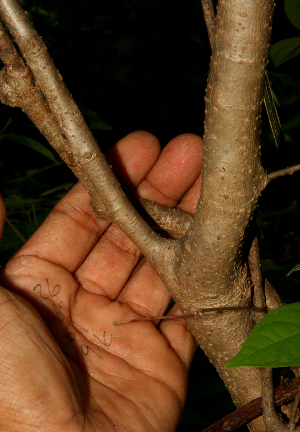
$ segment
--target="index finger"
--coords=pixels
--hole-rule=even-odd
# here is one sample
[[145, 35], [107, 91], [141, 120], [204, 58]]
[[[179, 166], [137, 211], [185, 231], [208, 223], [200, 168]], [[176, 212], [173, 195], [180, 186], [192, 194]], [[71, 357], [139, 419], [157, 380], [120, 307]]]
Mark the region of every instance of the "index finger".
[[[203, 159], [203, 140], [198, 135], [192, 134], [184, 134], [178, 136], [171, 140], [163, 150], [158, 160], [145, 179], [138, 187], [137, 192], [140, 197], [162, 204], [173, 207], [177, 205], [179, 201], [181, 209], [192, 213], [198, 201], [201, 182], [201, 175]], [[186, 191], [188, 195], [185, 200]]]

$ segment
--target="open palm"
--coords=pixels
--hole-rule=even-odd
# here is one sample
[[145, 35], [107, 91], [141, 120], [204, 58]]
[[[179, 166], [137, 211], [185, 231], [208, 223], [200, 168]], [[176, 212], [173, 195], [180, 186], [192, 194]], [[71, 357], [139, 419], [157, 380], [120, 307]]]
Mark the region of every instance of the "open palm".
[[[90, 198], [81, 185], [77, 184], [56, 206], [39, 229], [2, 269], [0, 295], [0, 417], [1, 431], [85, 432], [92, 431], [172, 431], [176, 429], [185, 400], [188, 371], [195, 347], [194, 341], [183, 319], [164, 321], [159, 324], [143, 321], [117, 326], [112, 325], [114, 321], [142, 316], [163, 315], [170, 302], [169, 294], [146, 260], [126, 236], [114, 225], [95, 217], [89, 205]], [[200, 185], [199, 163], [202, 157], [202, 139], [193, 135], [182, 135], [171, 141], [161, 154], [157, 139], [144, 132], [136, 132], [125, 137], [109, 153], [108, 157], [122, 183], [142, 197], [171, 206], [179, 205], [182, 209], [192, 212], [197, 204]], [[1, 200], [1, 214], [0, 227], [4, 222], [4, 206]]]

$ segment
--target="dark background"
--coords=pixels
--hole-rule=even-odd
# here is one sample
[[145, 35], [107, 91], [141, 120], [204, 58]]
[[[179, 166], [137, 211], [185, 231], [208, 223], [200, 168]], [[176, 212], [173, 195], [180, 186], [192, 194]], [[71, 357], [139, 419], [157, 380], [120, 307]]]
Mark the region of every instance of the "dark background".
[[[20, 1], [33, 21], [35, 27], [46, 43], [55, 63], [100, 145], [104, 151], [129, 132], [140, 129], [146, 130], [156, 135], [163, 146], [176, 135], [187, 132], [203, 135], [204, 95], [209, 64], [210, 50], [200, 1], [188, 0], [180, 6], [169, 0], [153, 0], [146, 2], [140, 0], [114, 1], [109, 0], [71, 1], [24, 0]], [[21, 111], [0, 105], [0, 127], [1, 133], [0, 174], [1, 190], [7, 206], [7, 222], [1, 245], [0, 264], [4, 264], [8, 259], [36, 229], [59, 198], [63, 196], [76, 180], [67, 167], [54, 155], [56, 162], [25, 146], [25, 138], [33, 139], [50, 149], [48, 144]], [[299, 209], [296, 201], [298, 186], [298, 174], [293, 176], [296, 194], [288, 181], [282, 178], [271, 182], [264, 193], [257, 211], [256, 220], [259, 230], [263, 273], [278, 290], [285, 302], [299, 301], [299, 277], [297, 272], [287, 278], [286, 273], [300, 261], [299, 244], [300, 236]], [[234, 408], [225, 388], [205, 356], [198, 350], [192, 368], [187, 404], [179, 431], [199, 430], [226, 414]], [[282, 125], [300, 115], [299, 79], [300, 68], [299, 56], [277, 68], [270, 61], [269, 74]], [[285, 131], [285, 143], [279, 158], [265, 113], [263, 113], [262, 132], [262, 158], [265, 169], [269, 172], [282, 168], [282, 164], [292, 165], [300, 162], [299, 125]], [[300, 32], [289, 21], [285, 13], [283, 1], [278, 1], [275, 14], [272, 43], [291, 37], [300, 37]], [[6, 134], [19, 135], [19, 142]]]

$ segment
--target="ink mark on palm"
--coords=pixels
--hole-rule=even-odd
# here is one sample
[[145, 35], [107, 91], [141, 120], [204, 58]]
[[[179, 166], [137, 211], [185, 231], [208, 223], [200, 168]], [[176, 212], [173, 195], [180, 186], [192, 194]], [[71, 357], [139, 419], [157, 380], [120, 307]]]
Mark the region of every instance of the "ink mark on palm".
[[103, 357], [101, 356], [94, 350], [90, 347], [86, 345], [82, 345], [80, 348], [83, 353], [83, 354], [87, 356], [91, 350], [94, 354], [95, 354], [100, 358], [102, 359]]
[[41, 284], [40, 283], [36, 285], [33, 289], [33, 291], [38, 291], [40, 295], [41, 298], [46, 299], [52, 298], [58, 295], [60, 291], [61, 288], [59, 284], [57, 284], [52, 288], [50, 287], [48, 279], [46, 277], [47, 286], [45, 290], [43, 288]]
[[[88, 345], [84, 344], [83, 343], [80, 347], [81, 352], [86, 356], [91, 352], [92, 352], [97, 355], [100, 359], [103, 359], [103, 357], [95, 350]], [[66, 337], [67, 336], [70, 340], [74, 341], [77, 339], [75, 333], [71, 331], [67, 331]]]
[[106, 333], [104, 330], [103, 334], [103, 338], [102, 339], [97, 336], [97, 335], [93, 333], [93, 335], [100, 343], [106, 347], [109, 347], [111, 345], [112, 341], [112, 336], [111, 334], [108, 340], [107, 339]]

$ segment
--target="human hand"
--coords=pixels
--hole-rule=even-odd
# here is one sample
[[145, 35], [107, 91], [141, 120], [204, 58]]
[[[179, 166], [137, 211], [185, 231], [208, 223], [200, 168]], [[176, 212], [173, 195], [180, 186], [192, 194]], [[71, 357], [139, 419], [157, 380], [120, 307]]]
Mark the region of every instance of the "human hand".
[[[113, 327], [113, 321], [144, 316], [156, 316], [164, 313], [170, 301], [170, 296], [159, 278], [131, 241], [113, 224], [96, 218], [89, 205], [90, 198], [81, 185], [77, 184], [56, 206], [39, 229], [2, 269], [0, 283], [7, 288], [0, 287], [0, 417], [1, 431], [28, 432], [41, 431], [45, 432], [132, 431], [175, 431], [185, 402], [188, 372], [195, 347], [195, 342], [183, 319], [166, 320], [156, 326], [154, 322], [142, 321]], [[202, 159], [202, 139], [193, 135], [182, 135], [171, 141], [161, 154], [157, 139], [145, 132], [134, 132], [123, 139], [108, 153], [108, 158], [123, 183], [144, 198], [172, 206], [179, 204], [180, 209], [193, 212], [198, 200], [201, 179], [199, 166]], [[3, 200], [0, 200], [0, 229], [3, 228], [5, 216]]]

